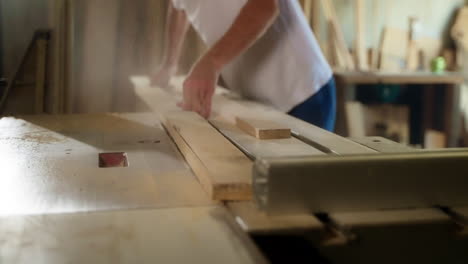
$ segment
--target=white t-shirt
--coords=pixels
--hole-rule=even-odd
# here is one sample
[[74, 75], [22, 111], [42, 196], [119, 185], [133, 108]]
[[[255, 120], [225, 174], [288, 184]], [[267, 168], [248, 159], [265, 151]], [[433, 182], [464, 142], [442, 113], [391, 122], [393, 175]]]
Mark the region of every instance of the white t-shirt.
[[[279, 0], [280, 14], [271, 27], [255, 44], [229, 64], [223, 69], [221, 75], [229, 88], [239, 93], [246, 98], [258, 101], [272, 106], [281, 111], [288, 112], [320, 90], [332, 77], [332, 70], [323, 55], [297, 0]], [[185, 10], [189, 20], [208, 47], [214, 45], [229, 29], [248, 0], [172, 0], [176, 9]]]

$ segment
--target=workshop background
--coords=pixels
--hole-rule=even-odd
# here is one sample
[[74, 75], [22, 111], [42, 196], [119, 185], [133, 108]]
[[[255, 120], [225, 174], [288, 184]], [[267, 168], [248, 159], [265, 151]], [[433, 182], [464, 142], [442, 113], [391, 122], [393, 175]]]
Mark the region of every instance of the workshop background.
[[[383, 136], [412, 146], [433, 148], [466, 146], [468, 133], [463, 113], [468, 111], [468, 94], [466, 86], [460, 84], [460, 75], [468, 80], [466, 62], [466, 42], [454, 40], [454, 29], [458, 13], [464, 4], [464, 0], [417, 0], [405, 1], [367, 0], [358, 8], [353, 0], [332, 0], [332, 12], [317, 1], [301, 1], [322, 48], [336, 72], [339, 95], [337, 133], [344, 136]], [[46, 0], [29, 1], [25, 0], [0, 0], [0, 76], [4, 78], [1, 92], [5, 95], [7, 82], [16, 81], [6, 100], [1, 101], [4, 113], [33, 113], [38, 111], [58, 113], [133, 112], [138, 103], [128, 77], [152, 74], [156, 70], [161, 59], [167, 1], [157, 0], [104, 0], [100, 1]], [[458, 73], [439, 78], [424, 78], [402, 79], [395, 76], [388, 82], [373, 83], [350, 81], [349, 74], [357, 71], [385, 72], [431, 72], [433, 61], [438, 55], [445, 58], [445, 71], [453, 71]], [[39, 29], [51, 29], [45, 64], [46, 68], [42, 91], [34, 81], [40, 74], [35, 48], [25, 56], [35, 34]], [[192, 30], [187, 41], [180, 72], [186, 73], [191, 65], [204, 50], [204, 46]], [[436, 112], [429, 114], [428, 109], [434, 108]], [[366, 63], [359, 62], [359, 55]]]
[[360, 263], [468, 263], [468, 151], [468, 130], [468, 0], [283, 0], [299, 1], [325, 55], [333, 69], [337, 87], [337, 125], [333, 134], [257, 102], [251, 102], [219, 86], [213, 98], [213, 114], [208, 121], [195, 113], [182, 110], [175, 105], [182, 96], [182, 83], [191, 66], [206, 49], [192, 28], [189, 32], [176, 78], [164, 89], [151, 84], [149, 77], [157, 70], [162, 58], [168, 0], [0, 0], [0, 263]]

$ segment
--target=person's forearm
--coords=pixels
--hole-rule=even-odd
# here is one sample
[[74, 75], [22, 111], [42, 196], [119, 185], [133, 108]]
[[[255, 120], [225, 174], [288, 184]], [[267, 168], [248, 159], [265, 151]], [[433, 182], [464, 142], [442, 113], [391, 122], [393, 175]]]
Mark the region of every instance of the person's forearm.
[[277, 0], [249, 0], [243, 8], [231, 27], [221, 39], [200, 58], [199, 63], [212, 63], [218, 72], [227, 64], [246, 50], [261, 37], [272, 24], [278, 15], [279, 11]]
[[169, 1], [168, 16], [167, 14], [166, 28], [164, 50], [164, 56], [162, 64], [165, 66], [163, 67], [173, 68], [177, 66], [181, 53], [186, 34], [189, 27], [189, 24], [185, 12], [174, 8], [172, 1]]

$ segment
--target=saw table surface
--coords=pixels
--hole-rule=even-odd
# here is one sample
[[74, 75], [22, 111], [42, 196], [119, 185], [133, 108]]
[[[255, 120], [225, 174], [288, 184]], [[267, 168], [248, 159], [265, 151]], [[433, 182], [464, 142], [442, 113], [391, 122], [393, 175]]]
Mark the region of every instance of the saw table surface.
[[[2, 170], [0, 181], [0, 215], [24, 214], [71, 213], [123, 209], [158, 208], [193, 206], [205, 206], [213, 204], [200, 186], [197, 180], [154, 114], [100, 114], [57, 116], [32, 116], [0, 119], [0, 166]], [[125, 152], [130, 166], [126, 168], [99, 168], [99, 153]]]
[[233, 223], [230, 215], [223, 207], [217, 206], [188, 208], [174, 208], [150, 210], [122, 211], [70, 214], [27, 216], [16, 216], [0, 218], [0, 263], [25, 263], [50, 264], [73, 263], [227, 263], [264, 263], [263, 259], [247, 236]]

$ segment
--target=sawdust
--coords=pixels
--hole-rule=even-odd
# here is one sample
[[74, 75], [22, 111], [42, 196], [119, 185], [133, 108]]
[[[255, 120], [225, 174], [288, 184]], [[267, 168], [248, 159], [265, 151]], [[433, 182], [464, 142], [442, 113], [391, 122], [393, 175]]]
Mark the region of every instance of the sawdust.
[[19, 140], [36, 143], [43, 144], [48, 144], [64, 142], [66, 138], [60, 138], [49, 133], [34, 133], [30, 134], [27, 134], [21, 137], [16, 138]]

